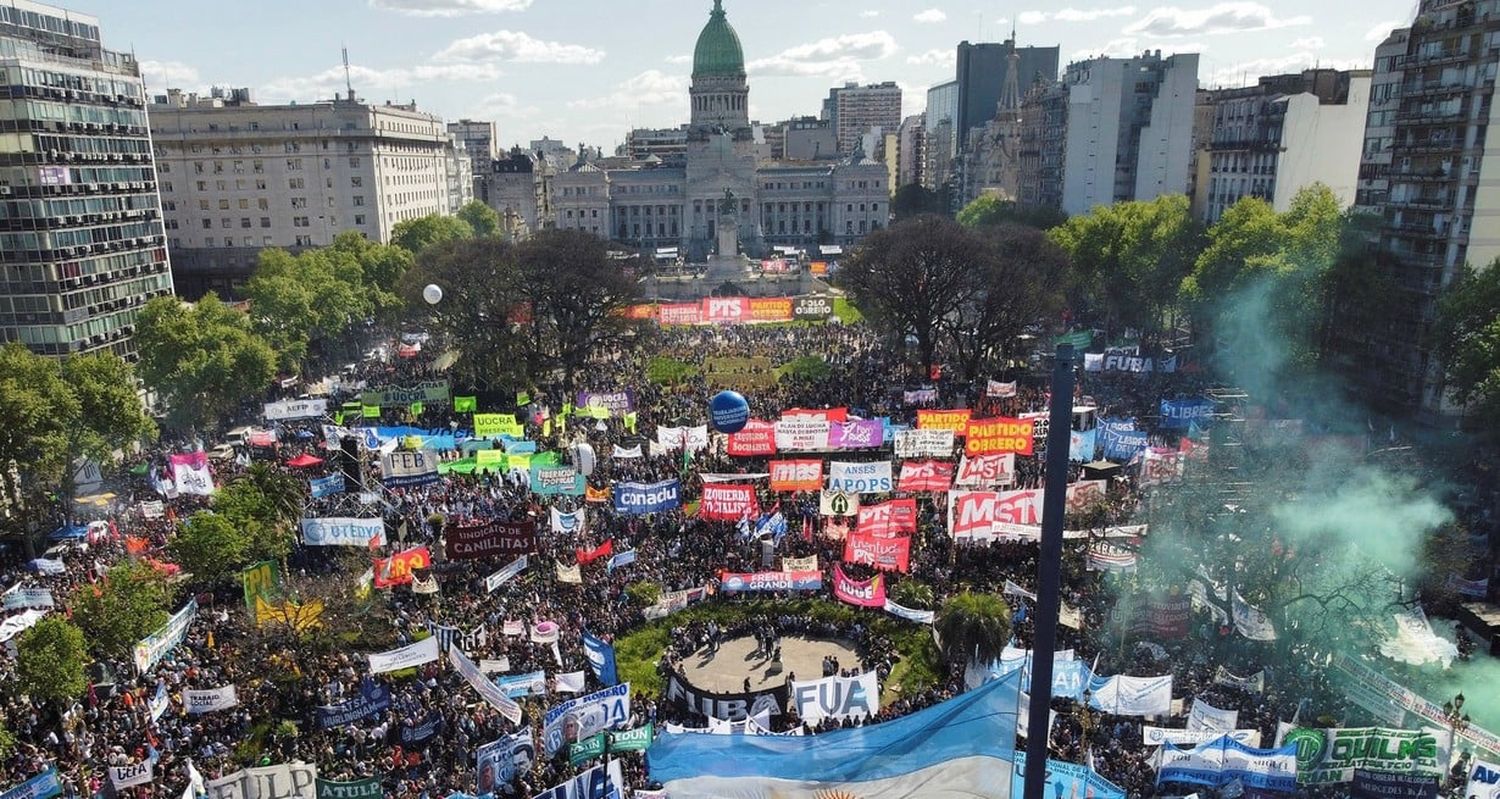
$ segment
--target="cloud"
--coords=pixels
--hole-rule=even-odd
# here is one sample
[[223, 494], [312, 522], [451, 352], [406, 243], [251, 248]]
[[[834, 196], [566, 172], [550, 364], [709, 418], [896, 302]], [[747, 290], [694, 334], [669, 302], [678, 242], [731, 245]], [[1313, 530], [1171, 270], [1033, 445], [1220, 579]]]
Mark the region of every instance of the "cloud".
[[1200, 77], [1200, 86], [1207, 88], [1237, 87], [1255, 84], [1261, 76], [1294, 73], [1316, 66], [1341, 70], [1368, 68], [1367, 58], [1330, 59], [1325, 55], [1309, 50], [1302, 50], [1279, 56], [1260, 58], [1237, 63]]
[[436, 60], [448, 62], [511, 61], [516, 62], [572, 64], [597, 64], [605, 58], [605, 51], [574, 44], [540, 40], [520, 31], [501, 30], [455, 40], [437, 54]]
[[680, 54], [678, 55], [667, 56], [664, 60], [666, 63], [676, 65], [683, 65], [690, 64], [693, 60], [691, 55]]
[[880, 16], [880, 11], [876, 10], [865, 10], [860, 12], [859, 17], [867, 19], [874, 18]]
[[929, 50], [920, 54], [908, 56], [905, 61], [909, 64], [925, 66], [932, 65], [953, 67], [956, 62], [956, 49], [951, 48], [938, 48]]
[[[498, 67], [490, 64], [460, 64], [442, 65], [425, 64], [409, 67], [378, 69], [353, 64], [349, 69], [349, 78], [356, 91], [400, 89], [431, 81], [488, 81], [498, 79], [503, 74]], [[344, 89], [345, 73], [341, 64], [311, 75], [280, 77], [262, 86], [260, 93], [270, 100], [295, 100], [303, 102], [327, 99]]]
[[1185, 9], [1173, 6], [1157, 7], [1139, 20], [1127, 26], [1123, 32], [1129, 35], [1143, 34], [1149, 36], [1164, 37], [1261, 31], [1310, 24], [1311, 17], [1304, 15], [1282, 18], [1278, 18], [1271, 9], [1258, 2], [1220, 2], [1204, 9]]
[[1086, 10], [1081, 10], [1069, 7], [1061, 9], [1055, 12], [1039, 11], [1026, 11], [1018, 15], [1018, 22], [1023, 25], [1036, 25], [1051, 20], [1062, 22], [1091, 22], [1105, 18], [1121, 16], [1130, 16], [1136, 13], [1136, 7], [1127, 5], [1114, 8]]
[[929, 8], [914, 15], [913, 19], [918, 23], [929, 24], [941, 23], [947, 19], [947, 15], [941, 10], [934, 8]]
[[533, 0], [369, 0], [370, 7], [419, 17], [452, 17], [471, 14], [516, 11], [524, 11], [532, 5]]
[[1142, 52], [1138, 38], [1132, 37], [1120, 37], [1108, 41], [1101, 45], [1076, 51], [1070, 55], [1069, 61], [1079, 61], [1099, 57], [1108, 57], [1123, 58], [1138, 55]]
[[812, 76], [845, 80], [863, 80], [863, 72], [858, 61], [888, 58], [899, 49], [894, 37], [883, 30], [828, 38], [790, 48], [772, 56], [751, 61], [747, 66], [747, 71], [762, 76]]
[[569, 109], [603, 109], [632, 110], [644, 106], [655, 106], [676, 103], [686, 103], [690, 82], [688, 76], [668, 74], [651, 68], [616, 85], [611, 93], [605, 96], [567, 102]]
[[1379, 23], [1369, 29], [1363, 37], [1365, 41], [1377, 43], [1383, 41], [1396, 28], [1402, 27], [1403, 23], [1398, 20], [1388, 20]]
[[1314, 35], [1293, 41], [1290, 46], [1294, 50], [1312, 50], [1321, 49], [1326, 46], [1326, 41], [1323, 37]]
[[198, 69], [182, 62], [170, 61], [145, 60], [139, 63], [146, 86], [153, 90], [164, 90], [170, 88], [198, 88], [201, 80]]

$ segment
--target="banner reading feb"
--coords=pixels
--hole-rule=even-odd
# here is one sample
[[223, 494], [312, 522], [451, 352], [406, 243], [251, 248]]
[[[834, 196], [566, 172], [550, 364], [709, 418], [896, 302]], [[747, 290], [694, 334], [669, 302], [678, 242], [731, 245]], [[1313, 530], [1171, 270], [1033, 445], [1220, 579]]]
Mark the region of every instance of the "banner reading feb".
[[1015, 453], [1030, 456], [1033, 452], [1033, 425], [1032, 421], [1003, 417], [996, 417], [980, 420], [970, 420], [967, 425], [966, 454], [970, 456], [1010, 453]]

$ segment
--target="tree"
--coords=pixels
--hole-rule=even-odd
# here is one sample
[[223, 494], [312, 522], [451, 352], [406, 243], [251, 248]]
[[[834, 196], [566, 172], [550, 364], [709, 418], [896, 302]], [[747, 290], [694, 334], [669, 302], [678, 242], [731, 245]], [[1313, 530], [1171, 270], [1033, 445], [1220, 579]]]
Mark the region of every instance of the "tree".
[[946, 215], [948, 211], [946, 188], [940, 191], [927, 189], [919, 184], [908, 184], [898, 189], [892, 199], [891, 206], [892, 214], [897, 222], [912, 217], [927, 214]]
[[140, 372], [143, 380], [163, 397], [173, 421], [196, 426], [221, 417], [241, 404], [262, 394], [275, 378], [277, 357], [271, 346], [251, 329], [250, 319], [210, 293], [191, 306], [171, 296], [151, 299], [142, 310], [135, 339], [140, 353]]
[[294, 526], [300, 517], [305, 490], [301, 481], [282, 470], [260, 463], [254, 463], [243, 473], [231, 479], [216, 492], [212, 500], [215, 512], [242, 533], [246, 543], [242, 562], [254, 560], [283, 560], [288, 553], [295, 537]]
[[959, 211], [957, 221], [965, 227], [976, 228], [1005, 224], [1017, 224], [1048, 231], [1064, 223], [1068, 217], [1061, 211], [1053, 208], [1022, 206], [1012, 200], [1006, 200], [994, 194], [985, 194], [972, 201]]
[[500, 229], [501, 225], [499, 215], [493, 208], [478, 200], [471, 200], [458, 211], [457, 217], [469, 225], [475, 237], [483, 238], [500, 235]]
[[331, 247], [307, 251], [295, 256], [281, 249], [262, 250], [255, 274], [246, 286], [253, 329], [267, 340], [278, 353], [283, 371], [299, 372], [308, 354], [310, 343], [344, 337], [356, 323], [372, 316], [375, 307], [364, 289], [362, 267], [356, 255], [346, 250]]
[[1067, 255], [1038, 229], [1010, 223], [1003, 223], [981, 231], [991, 255], [975, 264], [971, 274], [972, 288], [967, 300], [959, 305], [958, 313], [944, 321], [945, 336], [951, 341], [960, 374], [971, 385], [977, 385], [987, 370], [1020, 354], [1020, 337], [1028, 327], [1057, 315], [1065, 306], [1069, 275]]
[[1466, 268], [1461, 276], [1450, 286], [1441, 302], [1433, 335], [1437, 356], [1443, 367], [1446, 385], [1458, 403], [1468, 405], [1477, 418], [1494, 419], [1500, 410], [1500, 258], [1481, 271]]
[[168, 546], [169, 553], [182, 568], [208, 583], [216, 583], [247, 562], [246, 554], [250, 548], [251, 542], [244, 529], [237, 526], [224, 516], [206, 511], [198, 511], [182, 523]]
[[935, 605], [935, 597], [933, 589], [925, 583], [912, 579], [904, 579], [892, 585], [891, 596], [896, 603], [908, 608], [917, 609], [932, 609]]
[[475, 231], [465, 220], [458, 217], [435, 214], [398, 222], [392, 230], [391, 243], [419, 256], [427, 249], [434, 245], [457, 240], [474, 238]]
[[135, 643], [160, 627], [167, 619], [168, 589], [160, 573], [146, 564], [128, 561], [112, 567], [98, 584], [81, 586], [72, 594], [69, 605], [73, 611], [73, 620], [86, 633], [89, 644], [100, 657], [120, 657], [129, 653]]
[[8, 760], [15, 751], [16, 741], [14, 736], [5, 724], [3, 719], [0, 719], [0, 760]]
[[61, 365], [56, 361], [36, 355], [20, 344], [12, 343], [0, 347], [0, 480], [7, 501], [23, 508], [39, 505], [51, 488], [57, 486], [71, 471], [70, 446], [76, 434], [80, 415], [79, 401], [63, 378]]
[[1011, 609], [1001, 596], [987, 593], [979, 594], [965, 591], [947, 599], [938, 613], [935, 626], [945, 654], [950, 660], [972, 661], [986, 663], [999, 659], [1010, 637], [1011, 625]]
[[625, 309], [640, 297], [639, 286], [620, 261], [611, 258], [604, 240], [580, 230], [543, 230], [524, 241], [517, 250], [517, 262], [520, 269], [520, 291], [529, 312], [522, 323], [522, 343], [530, 377], [535, 381], [551, 370], [561, 370], [564, 389], [571, 394], [576, 376], [592, 355], [614, 344], [635, 324], [624, 315]]
[[1192, 220], [1186, 197], [1179, 195], [1165, 195], [1148, 202], [1127, 202], [1098, 206], [1088, 214], [1072, 217], [1047, 233], [1070, 257], [1085, 321], [1100, 323], [1110, 335], [1127, 327], [1139, 329], [1148, 337], [1158, 336], [1167, 326], [1166, 312], [1174, 308], [1182, 282], [1191, 269], [1197, 252], [1199, 232]]
[[945, 320], [956, 314], [969, 296], [973, 284], [972, 273], [990, 255], [981, 237], [950, 220], [934, 216], [922, 216], [897, 223], [871, 234], [844, 264], [839, 277], [854, 301], [869, 320], [894, 338], [915, 337], [924, 371], [933, 365]]
[[[522, 304], [520, 270], [514, 244], [493, 237], [485, 239], [462, 239], [439, 243], [422, 252], [412, 269], [403, 274], [397, 290], [411, 313], [459, 354], [455, 370], [473, 385], [486, 385], [493, 381], [524, 382], [525, 365], [519, 360], [520, 338], [512, 321]], [[443, 300], [433, 307], [421, 299], [424, 286], [434, 283], [444, 290]]]
[[84, 633], [79, 628], [60, 616], [52, 615], [42, 619], [17, 638], [17, 677], [23, 690], [36, 700], [47, 702], [58, 708], [66, 708], [83, 695], [89, 685], [85, 672], [88, 659]]
[[61, 362], [62, 376], [79, 405], [79, 423], [73, 427], [70, 453], [74, 458], [82, 456], [102, 463], [116, 450], [156, 435], [156, 425], [145, 412], [136, 392], [136, 379], [132, 366], [113, 353], [97, 352], [67, 358]]

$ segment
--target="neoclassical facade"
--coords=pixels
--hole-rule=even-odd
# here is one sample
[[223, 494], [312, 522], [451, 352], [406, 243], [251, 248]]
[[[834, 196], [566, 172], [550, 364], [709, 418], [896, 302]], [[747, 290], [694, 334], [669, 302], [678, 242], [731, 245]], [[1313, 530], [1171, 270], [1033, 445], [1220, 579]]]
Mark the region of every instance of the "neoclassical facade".
[[579, 229], [645, 249], [676, 247], [690, 260], [701, 260], [719, 250], [719, 231], [732, 224], [738, 233], [739, 250], [757, 257], [779, 245], [813, 248], [821, 244], [848, 245], [888, 223], [891, 189], [886, 166], [859, 152], [838, 161], [793, 161], [760, 159], [748, 110], [749, 91], [741, 44], [719, 0], [715, 0], [710, 16], [695, 45], [686, 150], [681, 160], [610, 158], [583, 160], [551, 178], [552, 219], [538, 219], [540, 226]]

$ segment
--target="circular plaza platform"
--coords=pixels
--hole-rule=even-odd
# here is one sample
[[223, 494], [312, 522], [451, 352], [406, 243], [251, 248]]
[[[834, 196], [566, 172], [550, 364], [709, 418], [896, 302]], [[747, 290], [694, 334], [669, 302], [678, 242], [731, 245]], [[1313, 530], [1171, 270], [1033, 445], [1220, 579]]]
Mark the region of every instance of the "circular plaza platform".
[[756, 652], [757, 642], [752, 635], [724, 641], [715, 653], [704, 647], [683, 659], [680, 667], [683, 678], [700, 689], [720, 693], [737, 693], [744, 690], [745, 680], [749, 678], [751, 691], [780, 686], [793, 673], [799, 681], [815, 680], [823, 676], [823, 658], [830, 655], [838, 659], [841, 669], [861, 668], [861, 661], [852, 646], [842, 641], [829, 639], [815, 639], [789, 635], [780, 639], [781, 657], [779, 665], [763, 653]]

